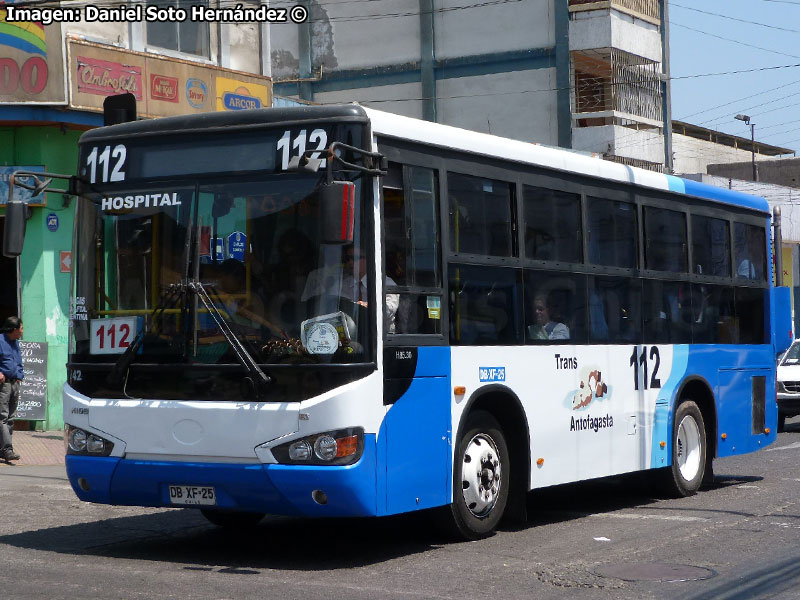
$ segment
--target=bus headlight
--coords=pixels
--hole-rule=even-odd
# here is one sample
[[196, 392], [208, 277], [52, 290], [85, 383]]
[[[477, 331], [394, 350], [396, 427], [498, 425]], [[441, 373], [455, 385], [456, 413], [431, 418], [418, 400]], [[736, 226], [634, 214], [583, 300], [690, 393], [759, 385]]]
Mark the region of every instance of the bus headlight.
[[69, 425], [65, 425], [65, 430], [66, 448], [67, 454], [74, 455], [82, 455], [109, 456], [114, 447], [113, 443], [93, 433], [87, 432], [79, 428]]
[[314, 453], [317, 458], [326, 462], [328, 462], [337, 457], [337, 443], [336, 439], [329, 435], [325, 434], [317, 438], [314, 443]]
[[289, 447], [289, 458], [293, 461], [305, 461], [311, 458], [312, 449], [310, 443], [304, 439], [291, 444]]
[[272, 453], [280, 464], [333, 465], [338, 466], [352, 464], [358, 461], [363, 453], [364, 441], [363, 428], [348, 428], [346, 429], [324, 432], [309, 436], [272, 448]]
[[77, 453], [84, 452], [86, 448], [87, 435], [84, 431], [76, 428], [71, 430], [68, 435], [68, 444], [69, 450]]

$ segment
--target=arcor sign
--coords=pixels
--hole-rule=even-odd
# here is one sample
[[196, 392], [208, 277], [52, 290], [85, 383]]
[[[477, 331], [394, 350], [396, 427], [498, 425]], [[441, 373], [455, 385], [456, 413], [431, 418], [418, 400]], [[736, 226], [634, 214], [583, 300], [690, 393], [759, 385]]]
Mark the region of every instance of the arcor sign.
[[66, 100], [64, 92], [64, 71], [61, 36], [61, 26], [57, 24], [45, 25], [36, 22], [20, 21], [10, 22], [6, 21], [7, 11], [0, 3], [0, 103], [5, 104], [40, 103], [53, 104], [64, 104]]

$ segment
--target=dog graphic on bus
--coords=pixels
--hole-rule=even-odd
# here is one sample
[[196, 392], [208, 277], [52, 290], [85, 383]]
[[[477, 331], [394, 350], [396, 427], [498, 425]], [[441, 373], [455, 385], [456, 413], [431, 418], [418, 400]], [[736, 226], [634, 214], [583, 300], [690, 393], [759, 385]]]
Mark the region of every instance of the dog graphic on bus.
[[573, 394], [572, 405], [573, 410], [578, 410], [587, 406], [596, 398], [601, 398], [608, 394], [608, 387], [606, 382], [602, 381], [602, 375], [600, 370], [596, 369], [589, 372], [587, 376], [581, 381], [578, 388]]

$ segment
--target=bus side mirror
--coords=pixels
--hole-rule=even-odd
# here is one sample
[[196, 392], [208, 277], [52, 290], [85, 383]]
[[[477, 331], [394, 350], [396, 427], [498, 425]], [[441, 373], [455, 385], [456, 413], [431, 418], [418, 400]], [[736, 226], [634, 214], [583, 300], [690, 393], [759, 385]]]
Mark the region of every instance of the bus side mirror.
[[336, 181], [320, 185], [317, 190], [320, 206], [320, 214], [322, 233], [322, 242], [328, 244], [346, 244], [353, 242], [355, 199], [355, 183], [349, 182]]
[[23, 246], [26, 228], [26, 221], [27, 205], [23, 202], [14, 201], [6, 203], [3, 246], [3, 255], [9, 258], [15, 258], [21, 255]]

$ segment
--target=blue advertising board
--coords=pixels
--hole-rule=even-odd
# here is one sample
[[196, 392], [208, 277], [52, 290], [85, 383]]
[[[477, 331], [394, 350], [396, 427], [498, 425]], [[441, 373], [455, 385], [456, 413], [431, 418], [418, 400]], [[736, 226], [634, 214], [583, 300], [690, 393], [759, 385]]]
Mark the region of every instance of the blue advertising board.
[[[12, 174], [17, 171], [29, 171], [39, 173], [45, 172], [44, 166], [0, 166], [0, 205], [4, 205], [8, 202], [9, 196], [9, 179]], [[45, 194], [41, 193], [34, 197], [31, 190], [27, 190], [21, 187], [15, 186], [14, 195], [14, 199], [20, 201], [24, 202], [31, 206], [46, 206]]]

